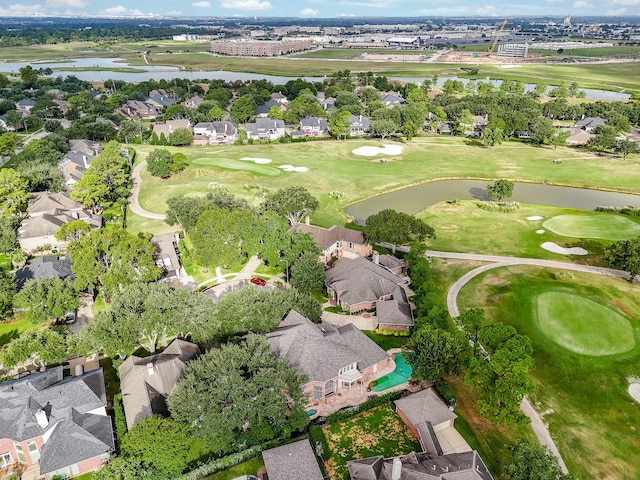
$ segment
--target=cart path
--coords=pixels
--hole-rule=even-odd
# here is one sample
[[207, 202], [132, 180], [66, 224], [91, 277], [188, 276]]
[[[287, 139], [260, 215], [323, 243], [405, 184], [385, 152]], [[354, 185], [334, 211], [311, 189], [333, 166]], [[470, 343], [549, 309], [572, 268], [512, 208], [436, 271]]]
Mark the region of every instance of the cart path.
[[136, 166], [132, 171], [132, 187], [129, 199], [129, 204], [130, 208], [133, 213], [142, 217], [153, 219], [162, 220], [166, 219], [166, 215], [149, 212], [142, 208], [139, 203], [139, 194], [142, 183], [141, 174], [142, 169], [146, 167], [147, 163], [145, 159]]

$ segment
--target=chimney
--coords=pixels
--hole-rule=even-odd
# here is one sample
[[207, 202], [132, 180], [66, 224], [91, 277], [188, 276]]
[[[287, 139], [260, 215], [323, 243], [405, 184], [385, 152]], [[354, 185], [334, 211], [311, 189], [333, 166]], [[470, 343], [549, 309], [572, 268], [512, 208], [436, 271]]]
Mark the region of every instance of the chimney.
[[46, 428], [49, 422], [47, 415], [45, 411], [41, 409], [38, 409], [35, 414], [36, 420], [40, 427], [44, 429], [45, 428]]
[[305, 219], [305, 223], [306, 225], [310, 225], [310, 217], [307, 215]]
[[83, 159], [84, 167], [86, 170], [89, 166], [86, 155], [83, 155]]
[[391, 480], [400, 480], [402, 471], [402, 465], [401, 461], [399, 457], [394, 457], [393, 460], [392, 469]]
[[147, 371], [149, 376], [153, 376], [154, 374], [154, 368], [152, 363], [151, 362], [147, 364]]
[[378, 252], [374, 250], [372, 253], [372, 258], [373, 262], [377, 265], [379, 265], [379, 254]]

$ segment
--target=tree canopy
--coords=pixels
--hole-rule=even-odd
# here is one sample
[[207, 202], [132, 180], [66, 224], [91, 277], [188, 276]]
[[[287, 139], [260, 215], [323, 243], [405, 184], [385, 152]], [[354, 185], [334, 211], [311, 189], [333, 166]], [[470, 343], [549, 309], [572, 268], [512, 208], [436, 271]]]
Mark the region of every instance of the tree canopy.
[[510, 447], [513, 454], [513, 461], [506, 466], [506, 471], [511, 480], [573, 480], [574, 477], [570, 474], [564, 474], [560, 466], [557, 458], [550, 452], [546, 446], [533, 443], [525, 439], [522, 439]]
[[276, 358], [267, 340], [263, 336], [250, 335], [240, 344], [228, 343], [203, 355], [189, 363], [185, 376], [167, 400], [173, 418], [189, 426], [194, 437], [204, 439], [213, 450], [222, 454], [232, 452], [276, 438], [289, 438], [293, 432], [301, 430], [309, 421], [305, 410], [307, 399], [301, 388], [308, 380], [288, 364], [287, 360]]
[[404, 350], [407, 360], [411, 365], [413, 370], [412, 377], [419, 381], [427, 380], [434, 382], [445, 376], [456, 374], [460, 372], [462, 366], [466, 364], [468, 356], [468, 343], [460, 335], [427, 325], [416, 330], [406, 346]]
[[386, 209], [368, 217], [364, 229], [364, 234], [370, 244], [375, 244], [381, 242], [389, 243], [395, 247], [401, 245], [414, 241], [422, 241], [426, 238], [435, 238], [436, 236], [434, 229], [423, 221], [405, 213], [396, 211], [391, 209]]
[[504, 179], [498, 179], [494, 183], [487, 186], [487, 192], [490, 197], [494, 200], [500, 202], [511, 197], [513, 193], [514, 183], [508, 180]]
[[309, 293], [323, 288], [325, 279], [324, 270], [324, 265], [320, 262], [317, 253], [313, 252], [304, 252], [291, 266], [291, 284], [303, 293]]
[[44, 322], [63, 318], [66, 312], [74, 311], [80, 304], [79, 298], [71, 279], [45, 278], [35, 280], [28, 280], [16, 295], [14, 301], [15, 307], [24, 309], [26, 318], [34, 324], [40, 324]]
[[288, 219], [290, 225], [300, 222], [309, 214], [316, 210], [319, 206], [318, 200], [310, 194], [308, 190], [301, 186], [294, 186], [281, 189], [268, 195], [265, 199], [263, 206], [265, 210], [273, 212]]
[[627, 272], [630, 276], [632, 282], [636, 275], [640, 274], [640, 237], [635, 238], [627, 240], [621, 240], [608, 245], [605, 249], [605, 253], [604, 260], [612, 267]]
[[63, 363], [73, 351], [75, 346], [74, 338], [70, 331], [64, 327], [54, 328], [34, 326], [26, 330], [3, 346], [0, 350], [0, 361], [5, 368], [23, 363], [29, 362], [33, 364], [42, 366], [51, 363]]

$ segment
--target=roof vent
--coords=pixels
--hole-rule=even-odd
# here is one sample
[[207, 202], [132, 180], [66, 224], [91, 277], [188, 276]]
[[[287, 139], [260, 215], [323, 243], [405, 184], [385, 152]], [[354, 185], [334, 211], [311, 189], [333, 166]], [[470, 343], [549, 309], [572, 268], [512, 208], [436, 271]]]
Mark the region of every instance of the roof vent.
[[150, 376], [154, 375], [154, 368], [152, 363], [151, 362], [147, 364], [147, 369], [149, 377]]
[[49, 423], [47, 415], [45, 411], [41, 409], [38, 409], [35, 414], [36, 420], [39, 425], [43, 429], [47, 427], [48, 423]]

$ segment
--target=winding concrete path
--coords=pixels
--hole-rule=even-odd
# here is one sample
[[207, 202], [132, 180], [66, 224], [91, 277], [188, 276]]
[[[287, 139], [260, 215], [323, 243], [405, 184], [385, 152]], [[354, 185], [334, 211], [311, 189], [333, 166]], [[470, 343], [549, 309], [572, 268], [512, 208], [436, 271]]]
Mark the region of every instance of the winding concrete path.
[[[468, 272], [457, 280], [450, 288], [447, 295], [447, 307], [451, 317], [458, 317], [460, 313], [457, 303], [457, 297], [462, 288], [473, 278], [490, 270], [503, 267], [517, 265], [527, 265], [541, 267], [554, 268], [610, 276], [629, 280], [629, 275], [625, 272], [607, 268], [590, 266], [558, 261], [546, 260], [531, 258], [511, 257], [491, 255], [455, 253], [449, 252], [427, 251], [426, 255], [431, 257], [490, 262]], [[564, 473], [569, 473], [566, 465], [539, 413], [535, 410], [528, 399], [524, 398], [521, 404], [521, 411], [530, 418], [532, 427], [541, 444], [546, 446], [557, 458]]]
[[147, 218], [161, 220], [165, 219], [167, 215], [148, 212], [142, 208], [139, 203], [139, 194], [142, 182], [141, 175], [142, 169], [146, 167], [147, 163], [145, 159], [132, 170], [132, 178], [133, 182], [131, 192], [129, 199], [129, 205], [132, 212], [137, 215]]

